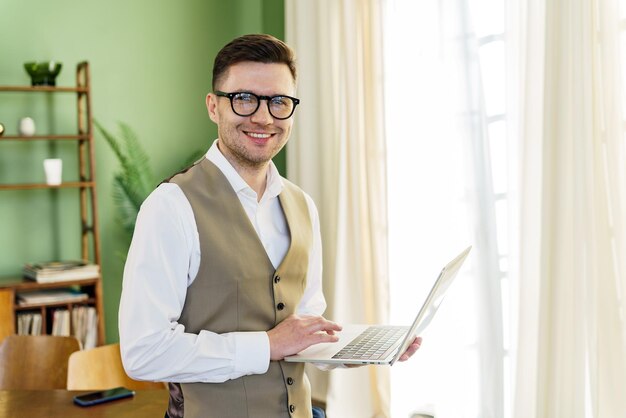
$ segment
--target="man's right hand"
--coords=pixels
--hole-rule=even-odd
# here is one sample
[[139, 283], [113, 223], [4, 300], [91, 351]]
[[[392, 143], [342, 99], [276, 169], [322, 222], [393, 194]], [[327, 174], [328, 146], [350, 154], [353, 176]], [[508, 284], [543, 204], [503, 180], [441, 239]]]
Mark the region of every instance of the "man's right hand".
[[334, 342], [338, 341], [338, 337], [334, 335], [335, 331], [341, 331], [341, 326], [320, 316], [303, 316], [291, 315], [275, 327], [267, 332], [270, 344], [270, 360], [282, 360], [284, 357], [295, 354], [312, 345], [325, 342]]

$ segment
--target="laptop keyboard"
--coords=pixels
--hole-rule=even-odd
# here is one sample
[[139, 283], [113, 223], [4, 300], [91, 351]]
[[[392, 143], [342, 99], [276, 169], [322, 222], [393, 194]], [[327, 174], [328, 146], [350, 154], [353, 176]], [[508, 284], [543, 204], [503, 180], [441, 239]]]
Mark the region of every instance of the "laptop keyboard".
[[371, 360], [380, 359], [393, 345], [397, 343], [399, 339], [403, 338], [407, 331], [407, 327], [387, 326], [373, 326], [368, 328], [332, 357], [335, 359], [348, 359]]

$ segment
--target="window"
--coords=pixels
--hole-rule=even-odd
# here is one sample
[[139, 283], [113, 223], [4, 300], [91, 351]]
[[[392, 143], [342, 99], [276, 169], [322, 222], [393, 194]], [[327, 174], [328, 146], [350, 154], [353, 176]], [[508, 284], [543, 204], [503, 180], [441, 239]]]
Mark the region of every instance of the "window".
[[509, 186], [506, 105], [506, 67], [505, 0], [387, 0], [385, 20], [385, 96], [388, 174], [390, 275], [391, 281], [391, 323], [405, 323], [414, 316], [442, 266], [470, 243], [474, 246], [471, 257], [449, 293], [438, 315], [424, 336], [424, 342], [419, 354], [408, 363], [392, 366], [392, 417], [410, 417], [415, 413], [435, 413], [437, 417], [499, 418], [508, 416], [511, 399], [510, 354], [510, 286], [507, 279], [508, 231], [508, 192]]

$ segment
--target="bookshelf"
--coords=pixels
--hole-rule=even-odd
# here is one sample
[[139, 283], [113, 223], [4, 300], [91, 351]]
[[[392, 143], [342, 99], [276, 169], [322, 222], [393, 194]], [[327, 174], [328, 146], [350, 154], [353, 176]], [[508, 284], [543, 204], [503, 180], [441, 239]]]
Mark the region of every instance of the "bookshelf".
[[[78, 190], [78, 200], [80, 216], [80, 237], [63, 237], [63, 239], [80, 239], [80, 258], [101, 266], [96, 191], [94, 144], [91, 105], [90, 73], [88, 62], [81, 62], [76, 67], [76, 85], [72, 87], [38, 86], [12, 86], [0, 85], [0, 94], [11, 92], [19, 94], [39, 94], [44, 96], [54, 94], [71, 94], [76, 96], [76, 104], [77, 116], [76, 131], [66, 135], [50, 134], [40, 134], [31, 136], [13, 135], [0, 135], [0, 151], [3, 144], [8, 142], [23, 143], [34, 141], [73, 141], [77, 143], [77, 157], [78, 180], [54, 185], [43, 183], [28, 183], [0, 184], [0, 200], [4, 191], [22, 191], [26, 193], [38, 193], [38, 190], [74, 188]], [[72, 318], [72, 312], [88, 307], [93, 307], [97, 316], [96, 335], [97, 345], [101, 345], [105, 342], [103, 305], [102, 276], [98, 273], [98, 277], [48, 283], [42, 283], [24, 278], [20, 275], [11, 277], [0, 277], [0, 341], [5, 337], [17, 332], [18, 317], [24, 313], [41, 314], [42, 334], [50, 334], [55, 310], [67, 310]], [[67, 289], [87, 294], [86, 299], [78, 301], [58, 301], [39, 303], [19, 304], [18, 294], [51, 289]], [[33, 260], [17, 260], [16, 268], [22, 269], [22, 265]], [[10, 244], [7, 238], [0, 246]]]

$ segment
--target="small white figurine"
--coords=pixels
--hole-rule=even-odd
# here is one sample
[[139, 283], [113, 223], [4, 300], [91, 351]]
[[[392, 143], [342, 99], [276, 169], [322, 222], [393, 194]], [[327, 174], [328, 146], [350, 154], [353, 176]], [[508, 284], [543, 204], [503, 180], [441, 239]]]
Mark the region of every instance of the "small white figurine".
[[25, 117], [21, 119], [20, 118], [19, 126], [18, 130], [21, 135], [26, 136], [33, 136], [35, 133], [35, 124], [33, 119], [29, 117]]

